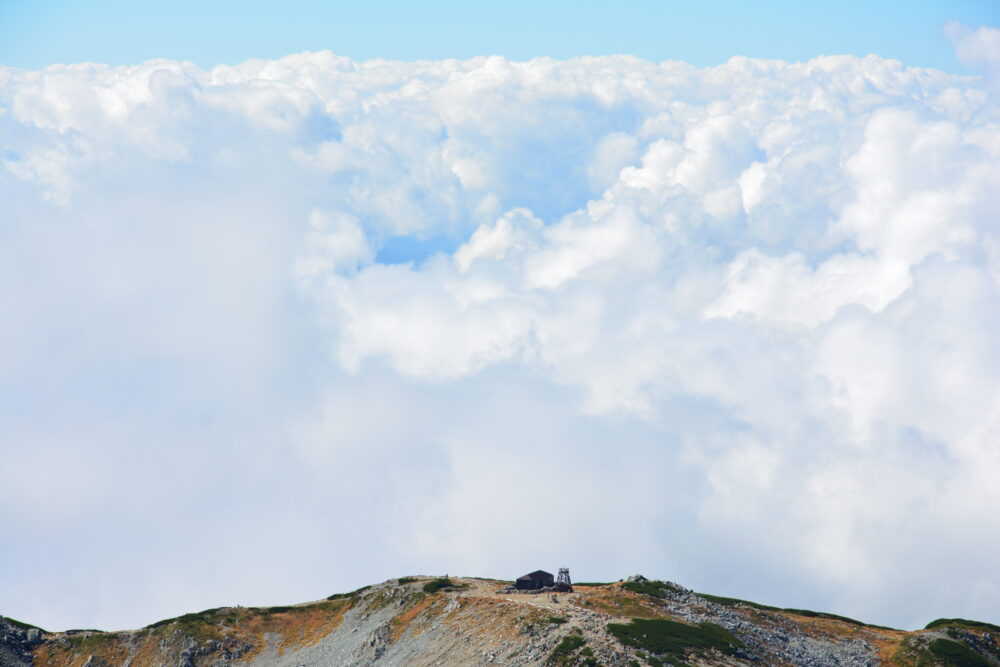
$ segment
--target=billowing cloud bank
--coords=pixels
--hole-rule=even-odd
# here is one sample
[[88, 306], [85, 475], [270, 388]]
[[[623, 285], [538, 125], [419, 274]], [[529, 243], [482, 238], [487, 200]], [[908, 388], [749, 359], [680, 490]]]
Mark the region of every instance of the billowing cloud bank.
[[83, 64], [31, 72], [0, 68], [0, 313], [0, 554], [0, 611], [47, 625], [126, 626], [209, 605], [294, 601], [398, 574], [445, 571], [512, 576], [527, 568], [570, 565], [579, 578], [604, 579], [641, 571], [709, 591], [912, 627], [940, 615], [1000, 620], [1000, 248], [1000, 115], [996, 98], [994, 32], [951, 30], [984, 75], [962, 78], [876, 58], [829, 57], [798, 64], [736, 58], [711, 70], [623, 57], [514, 63], [498, 58], [419, 63], [355, 62], [321, 52], [210, 70], [163, 60], [122, 69]]

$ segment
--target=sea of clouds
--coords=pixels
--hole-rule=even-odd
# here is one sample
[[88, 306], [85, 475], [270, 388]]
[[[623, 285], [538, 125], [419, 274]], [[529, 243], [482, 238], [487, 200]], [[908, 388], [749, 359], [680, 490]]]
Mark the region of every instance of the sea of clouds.
[[610, 580], [638, 571], [709, 592], [785, 606], [817, 608], [910, 629], [941, 615], [1000, 620], [1000, 168], [1000, 30], [952, 25], [946, 30], [975, 76], [957, 76], [880, 58], [822, 57], [801, 64], [736, 58], [712, 69], [618, 57], [513, 62], [497, 57], [429, 62], [352, 61], [323, 51], [203, 70], [190, 63], [157, 60], [126, 68], [81, 64], [30, 71], [0, 67], [0, 612], [49, 627], [134, 627], [174, 614], [222, 605], [296, 602], [398, 575], [443, 572], [511, 578], [531, 569], [570, 566], [577, 579]]

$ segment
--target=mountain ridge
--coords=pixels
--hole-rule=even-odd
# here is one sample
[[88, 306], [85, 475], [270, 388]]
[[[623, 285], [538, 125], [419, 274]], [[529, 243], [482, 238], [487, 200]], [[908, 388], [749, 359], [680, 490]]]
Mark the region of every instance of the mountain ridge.
[[347, 665], [604, 665], [609, 667], [779, 664], [821, 666], [903, 665], [954, 667], [1000, 666], [1000, 627], [986, 622], [939, 618], [920, 630], [903, 631], [823, 612], [779, 608], [739, 599], [697, 593], [672, 582], [650, 580], [638, 575], [612, 584], [577, 584], [572, 592], [511, 592], [506, 581], [468, 577], [404, 577], [301, 604], [272, 607], [220, 607], [158, 621], [140, 629], [115, 631], [81, 630], [49, 632], [30, 624], [0, 616], [0, 667], [43, 665], [78, 667], [173, 665], [180, 667]]

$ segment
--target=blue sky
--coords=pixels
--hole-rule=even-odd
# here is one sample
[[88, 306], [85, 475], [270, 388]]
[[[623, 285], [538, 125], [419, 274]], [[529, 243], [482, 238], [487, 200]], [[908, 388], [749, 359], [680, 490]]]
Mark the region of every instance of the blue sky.
[[515, 0], [502, 3], [442, 2], [320, 2], [304, 0], [231, 2], [178, 0], [169, 2], [38, 0], [0, 2], [0, 63], [32, 69], [58, 62], [94, 61], [115, 64], [132, 64], [154, 58], [190, 60], [202, 66], [237, 62], [251, 57], [272, 58], [305, 50], [329, 50], [352, 58], [435, 59], [495, 54], [518, 60], [539, 56], [562, 58], [580, 55], [631, 54], [654, 61], [683, 60], [699, 66], [720, 64], [734, 54], [796, 61], [824, 54], [882, 55], [915, 66], [928, 66], [954, 72], [963, 71], [939, 28], [949, 19], [971, 26], [1000, 24], [1000, 4], [994, 0], [801, 2], [667, 1], [604, 2]]

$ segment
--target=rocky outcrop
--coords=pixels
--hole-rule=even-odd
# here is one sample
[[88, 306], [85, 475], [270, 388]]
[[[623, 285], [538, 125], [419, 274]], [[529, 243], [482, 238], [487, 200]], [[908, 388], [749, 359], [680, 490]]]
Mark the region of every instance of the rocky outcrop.
[[[763, 623], [759, 608], [737, 603], [730, 605], [718, 604], [673, 582], [661, 582], [659, 601], [665, 611], [678, 618], [693, 624], [708, 622], [716, 624], [734, 633], [746, 645], [741, 655], [749, 660], [759, 656], [768, 656], [769, 660], [781, 664], [806, 665], [837, 667], [841, 666], [860, 667], [878, 664], [877, 650], [870, 640], [876, 636], [860, 627], [851, 631], [857, 636], [847, 639], [831, 634], [822, 636], [776, 614], [772, 614], [772, 623]], [[649, 582], [640, 575], [628, 581]]]
[[42, 643], [45, 633], [41, 629], [18, 621], [0, 616], [0, 667], [19, 667], [32, 665], [32, 654], [34, 647]]

